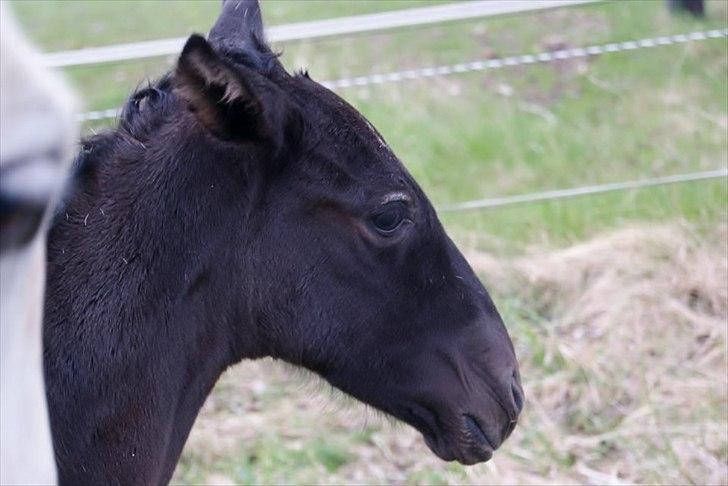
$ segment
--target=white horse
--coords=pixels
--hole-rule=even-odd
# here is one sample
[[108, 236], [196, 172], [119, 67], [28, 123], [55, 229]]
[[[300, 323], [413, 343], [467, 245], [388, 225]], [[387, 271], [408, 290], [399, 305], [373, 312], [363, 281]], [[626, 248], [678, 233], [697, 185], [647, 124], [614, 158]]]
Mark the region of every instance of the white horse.
[[56, 470], [50, 432], [43, 380], [41, 332], [45, 271], [45, 235], [51, 206], [63, 183], [77, 134], [75, 103], [62, 83], [44, 67], [39, 54], [33, 50], [13, 21], [4, 2], [0, 2], [0, 484], [51, 484], [56, 482]]

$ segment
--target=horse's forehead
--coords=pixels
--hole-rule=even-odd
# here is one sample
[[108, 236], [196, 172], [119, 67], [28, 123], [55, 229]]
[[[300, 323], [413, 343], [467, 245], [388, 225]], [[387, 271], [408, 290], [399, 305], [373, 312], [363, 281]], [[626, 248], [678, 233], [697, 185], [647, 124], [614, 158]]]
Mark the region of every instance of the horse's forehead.
[[[366, 159], [371, 167], [388, 172], [401, 172], [403, 168], [392, 150], [382, 136], [370, 122], [353, 107], [337, 96], [322, 87], [317, 88], [310, 99], [313, 102], [309, 105], [313, 108], [315, 122], [320, 130], [324, 131], [333, 144], [346, 150], [354, 161], [360, 162], [362, 158]], [[365, 168], [358, 164], [358, 168]]]
[[348, 127], [359, 140], [384, 155], [394, 156], [390, 148], [379, 133], [369, 121], [356, 110], [348, 104], [344, 104], [337, 108], [339, 113]]

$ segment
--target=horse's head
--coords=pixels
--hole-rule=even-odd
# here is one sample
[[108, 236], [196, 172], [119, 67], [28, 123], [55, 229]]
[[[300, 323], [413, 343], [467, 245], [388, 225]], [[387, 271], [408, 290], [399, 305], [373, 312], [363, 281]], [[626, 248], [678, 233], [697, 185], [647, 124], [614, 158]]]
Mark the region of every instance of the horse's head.
[[75, 107], [67, 88], [46, 69], [39, 54], [29, 43], [15, 22], [6, 2], [0, 2], [0, 57], [2, 61], [0, 72], [0, 194], [0, 328], [0, 420], [0, 484], [43, 484], [56, 483], [55, 464], [45, 399], [42, 366], [41, 313], [45, 280], [45, 255], [46, 215], [64, 183], [76, 136]]
[[524, 401], [512, 342], [488, 293], [442, 227], [432, 205], [380, 135], [352, 106], [305, 75], [289, 75], [262, 40], [260, 12], [256, 2], [228, 0], [207, 41], [198, 35], [189, 39], [171, 79], [177, 94], [187, 108], [187, 129], [205, 134], [196, 153], [208, 163], [240, 165], [248, 187], [237, 225], [242, 233], [231, 270], [243, 275], [244, 315], [251, 321], [243, 339], [256, 340], [259, 355], [272, 356], [313, 370], [341, 390], [416, 427], [439, 457], [468, 464], [487, 460], [513, 430]]
[[10, 93], [0, 98], [0, 132], [2, 139], [0, 146], [0, 256], [9, 253], [16, 254], [38, 235], [44, 215], [53, 198], [58, 195], [64, 182], [77, 134], [75, 118], [75, 103], [67, 89], [55, 74], [43, 68], [41, 56], [31, 46], [16, 25], [9, 8], [3, 3], [0, 10], [3, 19], [1, 32], [0, 55], [3, 59], [3, 68], [0, 74], [0, 85], [4, 93]]

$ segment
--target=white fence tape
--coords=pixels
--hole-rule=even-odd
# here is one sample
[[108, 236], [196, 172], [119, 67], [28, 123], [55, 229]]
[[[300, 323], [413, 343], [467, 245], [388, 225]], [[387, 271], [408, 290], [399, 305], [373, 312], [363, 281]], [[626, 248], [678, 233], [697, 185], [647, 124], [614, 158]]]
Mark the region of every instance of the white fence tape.
[[612, 192], [630, 190], [634, 190], [657, 186], [728, 177], [728, 168], [715, 170], [666, 176], [598, 185], [584, 186], [572, 188], [510, 196], [483, 199], [443, 205], [437, 209], [442, 212], [451, 212], [494, 208], [519, 204], [540, 202], [568, 198]]
[[[281, 42], [369, 32], [395, 28], [415, 26], [521, 12], [592, 3], [599, 0], [474, 0], [427, 7], [411, 8], [394, 11], [272, 26], [266, 29], [266, 36], [269, 42]], [[52, 67], [62, 67], [124, 61], [170, 55], [178, 55], [188, 37], [180, 37], [55, 52], [43, 55], [46, 65]]]

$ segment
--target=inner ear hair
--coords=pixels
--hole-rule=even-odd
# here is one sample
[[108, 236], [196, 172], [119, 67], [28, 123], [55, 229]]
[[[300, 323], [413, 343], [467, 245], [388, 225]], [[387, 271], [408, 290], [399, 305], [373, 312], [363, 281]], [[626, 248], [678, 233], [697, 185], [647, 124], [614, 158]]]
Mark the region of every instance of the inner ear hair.
[[229, 102], [243, 97], [244, 87], [232, 69], [212, 50], [206, 41], [197, 49], [192, 49], [186, 54], [183, 50], [177, 72], [178, 76], [192, 82], [192, 83], [180, 83], [181, 92], [194, 96], [188, 88], [192, 86], [205, 89], [211, 86], [216, 86], [224, 89], [223, 96], [220, 101]]
[[[265, 128], [269, 121], [264, 119], [265, 115], [261, 105], [260, 94], [251, 89], [251, 85], [259, 75], [244, 67], [235, 66], [219, 56], [202, 36], [193, 35], [188, 41], [180, 57], [175, 74], [175, 89], [179, 96], [186, 101], [199, 120], [215, 135], [224, 139], [254, 139], [265, 135]], [[252, 79], [245, 81], [243, 74]], [[251, 71], [242, 74], [242, 70]]]

